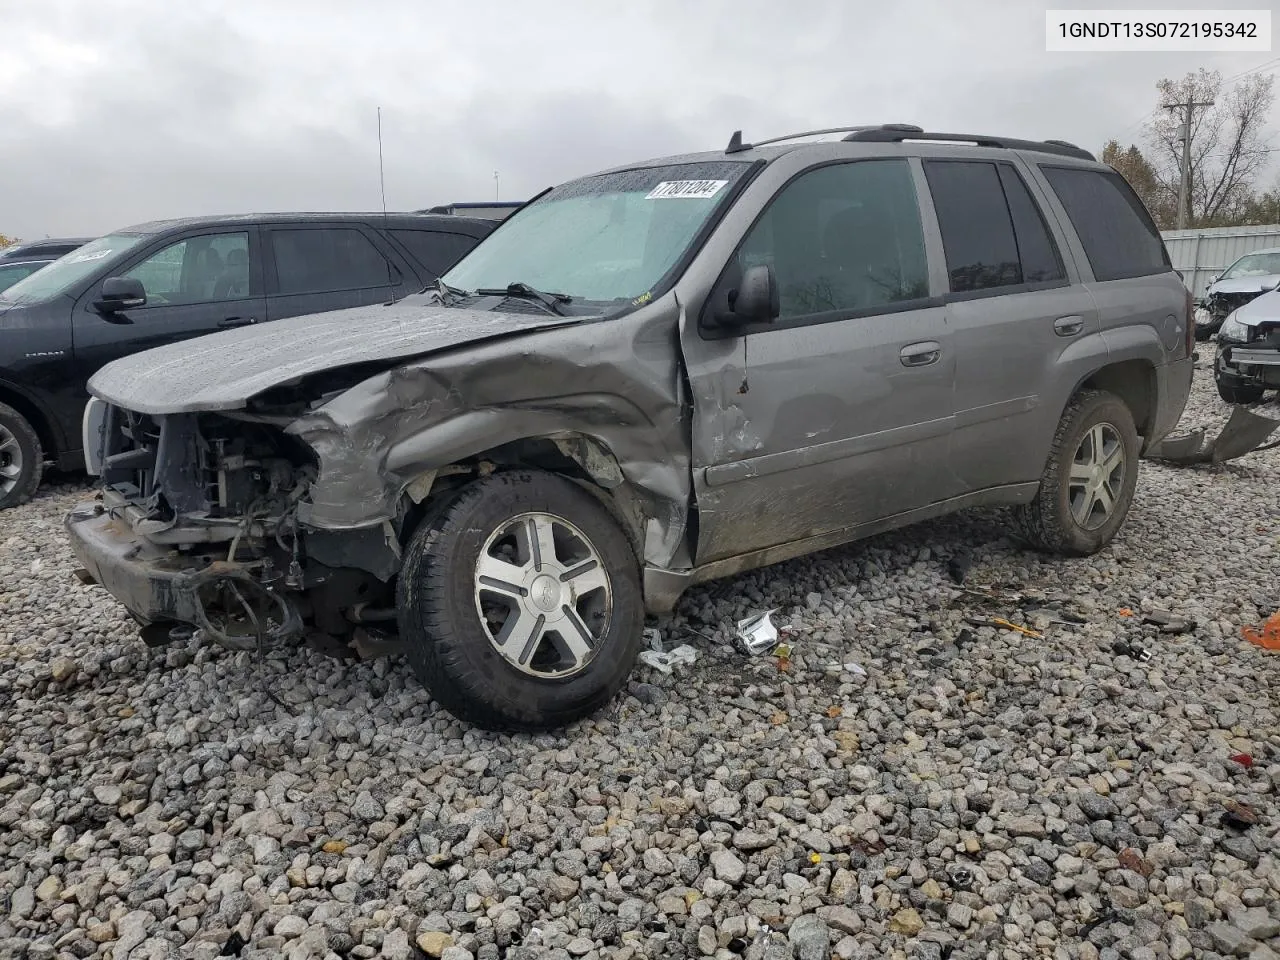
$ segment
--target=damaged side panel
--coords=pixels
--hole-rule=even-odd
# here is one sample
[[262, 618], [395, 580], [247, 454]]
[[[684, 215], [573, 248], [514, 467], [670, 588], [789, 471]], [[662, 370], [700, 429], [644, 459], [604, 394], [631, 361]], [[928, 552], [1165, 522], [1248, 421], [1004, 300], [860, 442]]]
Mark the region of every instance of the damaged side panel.
[[504, 445], [533, 438], [546, 438], [605, 490], [625, 484], [639, 499], [646, 520], [642, 550], [646, 564], [666, 566], [681, 552], [690, 495], [687, 411], [670, 298], [623, 317], [590, 323], [591, 337], [584, 337], [581, 324], [439, 353], [373, 376], [294, 422], [287, 430], [309, 444], [319, 456], [319, 474], [298, 517], [307, 528], [331, 531], [377, 526], [395, 517], [403, 493], [417, 501], [428, 494], [436, 471]]

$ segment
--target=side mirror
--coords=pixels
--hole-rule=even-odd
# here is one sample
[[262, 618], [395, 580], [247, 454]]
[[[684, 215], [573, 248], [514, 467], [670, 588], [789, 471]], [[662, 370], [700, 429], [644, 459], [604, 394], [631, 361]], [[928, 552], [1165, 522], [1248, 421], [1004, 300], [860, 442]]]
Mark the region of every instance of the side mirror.
[[112, 277], [104, 280], [101, 292], [94, 305], [99, 312], [109, 317], [119, 311], [141, 307], [146, 304], [146, 295], [142, 282], [136, 278]]
[[1278, 289], [1280, 289], [1280, 276], [1262, 283], [1262, 292], [1273, 292]]
[[718, 316], [722, 326], [728, 327], [771, 322], [780, 315], [780, 296], [776, 278], [771, 267], [765, 264], [758, 264], [747, 269], [741, 279], [739, 286], [727, 294], [729, 311]]

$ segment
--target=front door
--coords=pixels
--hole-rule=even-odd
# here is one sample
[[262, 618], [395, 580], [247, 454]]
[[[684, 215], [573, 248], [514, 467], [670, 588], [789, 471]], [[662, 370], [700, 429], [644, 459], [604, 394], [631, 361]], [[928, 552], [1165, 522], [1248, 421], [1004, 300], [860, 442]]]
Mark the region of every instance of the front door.
[[114, 274], [141, 281], [147, 297], [145, 306], [109, 315], [101, 314], [93, 305], [100, 295], [102, 282], [94, 283], [78, 300], [72, 317], [75, 361], [81, 382], [112, 360], [160, 345], [265, 320], [265, 307], [257, 258], [257, 230], [242, 227], [190, 235], [150, 248]]
[[[908, 159], [894, 158], [835, 163], [805, 170], [783, 186], [751, 228], [709, 298], [702, 323], [682, 325], [683, 347], [694, 399], [693, 442], [699, 564], [861, 525], [948, 497], [955, 491], [946, 468], [954, 369], [944, 305], [933, 299], [917, 189], [919, 174]], [[781, 315], [775, 322], [725, 334], [707, 326], [706, 317], [725, 301], [748, 266], [771, 264], [781, 292]]]

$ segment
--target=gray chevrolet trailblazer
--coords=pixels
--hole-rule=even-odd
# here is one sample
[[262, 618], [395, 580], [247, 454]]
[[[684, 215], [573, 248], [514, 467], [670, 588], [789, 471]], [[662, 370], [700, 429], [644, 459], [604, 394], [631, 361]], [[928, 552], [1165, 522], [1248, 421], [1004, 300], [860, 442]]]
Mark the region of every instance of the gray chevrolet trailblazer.
[[302, 634], [325, 644], [398, 643], [433, 698], [458, 716], [487, 727], [535, 728], [561, 725], [606, 703], [625, 681], [640, 648], [644, 615], [669, 612], [687, 587], [974, 505], [1015, 505], [1023, 534], [1045, 550], [1090, 555], [1113, 539], [1132, 503], [1141, 453], [1177, 423], [1192, 378], [1192, 302], [1141, 202], [1119, 175], [1070, 143], [942, 133], [896, 124], [818, 131], [749, 144], [737, 133], [723, 151], [644, 161], [569, 182], [540, 195], [508, 219], [426, 293], [396, 302], [228, 331], [114, 361], [92, 377], [83, 440], [101, 492], [66, 519], [81, 575], [117, 596], [152, 644], [202, 635], [238, 649]]

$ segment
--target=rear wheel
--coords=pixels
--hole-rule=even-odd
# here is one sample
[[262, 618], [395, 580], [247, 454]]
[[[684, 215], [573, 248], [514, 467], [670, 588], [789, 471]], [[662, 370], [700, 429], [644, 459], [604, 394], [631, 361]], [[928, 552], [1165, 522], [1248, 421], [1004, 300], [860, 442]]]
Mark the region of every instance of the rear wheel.
[[411, 538], [398, 584], [397, 603], [400, 630], [412, 667], [435, 699], [458, 717], [488, 728], [538, 729], [559, 726], [590, 713], [608, 701], [626, 680], [640, 648], [643, 614], [638, 565], [628, 539], [608, 511], [594, 497], [564, 478], [539, 471], [494, 474], [471, 485]]
[[1090, 555], [1109, 543], [1126, 519], [1136, 486], [1139, 448], [1138, 437], [1129, 408], [1115, 395], [1102, 391], [1083, 391], [1072, 398], [1060, 420], [1036, 499], [1018, 509], [1019, 524], [1027, 538], [1040, 548], [1068, 555]]
[[43, 454], [38, 437], [30, 423], [19, 413], [7, 405], [0, 403], [0, 510], [27, 502], [34, 494], [39, 484], [43, 469]]

